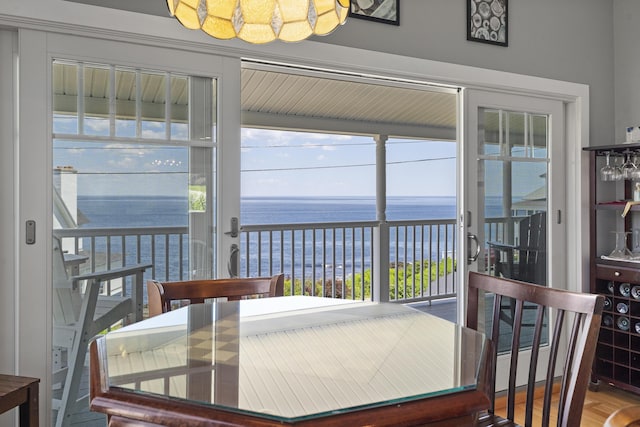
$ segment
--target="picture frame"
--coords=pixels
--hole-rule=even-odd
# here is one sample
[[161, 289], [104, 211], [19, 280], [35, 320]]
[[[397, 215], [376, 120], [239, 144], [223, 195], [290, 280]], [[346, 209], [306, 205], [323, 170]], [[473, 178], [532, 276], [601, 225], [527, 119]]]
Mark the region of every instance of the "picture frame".
[[508, 0], [467, 0], [467, 40], [507, 47], [508, 45]]
[[349, 17], [379, 22], [399, 26], [399, 0], [351, 0], [351, 3], [349, 11]]

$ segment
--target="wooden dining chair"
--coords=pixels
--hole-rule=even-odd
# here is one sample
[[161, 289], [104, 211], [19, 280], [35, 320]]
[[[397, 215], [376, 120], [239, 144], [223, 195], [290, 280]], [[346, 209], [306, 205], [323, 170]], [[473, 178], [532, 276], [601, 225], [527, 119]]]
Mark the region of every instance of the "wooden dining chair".
[[206, 299], [225, 297], [229, 300], [237, 300], [251, 296], [264, 297], [282, 296], [284, 291], [284, 274], [278, 274], [271, 277], [237, 278], [211, 279], [203, 279], [183, 281], [163, 282], [152, 280], [147, 281], [147, 289], [149, 309], [149, 317], [172, 310], [172, 304], [179, 301], [185, 303], [202, 303]]
[[[564, 291], [484, 274], [470, 272], [468, 286], [467, 327], [478, 330], [478, 314], [485, 315], [484, 310], [479, 310], [480, 294], [489, 293], [494, 294], [486, 374], [488, 379], [487, 392], [491, 400], [490, 410], [478, 418], [477, 426], [516, 426], [514, 418], [516, 389], [516, 375], [518, 371], [518, 355], [523, 317], [523, 308], [525, 303], [537, 305], [531, 350], [531, 361], [528, 367], [528, 378], [526, 390], [526, 408], [524, 426], [532, 426], [534, 393], [539, 351], [542, 346], [549, 346], [549, 361], [544, 368], [545, 379], [541, 426], [548, 426], [550, 422], [551, 404], [558, 355], [563, 358], [563, 369], [560, 385], [560, 396], [558, 404], [557, 426], [568, 427], [579, 426], [596, 346], [604, 303], [604, 297], [600, 295]], [[508, 353], [510, 360], [508, 387], [506, 398], [507, 410], [506, 418], [495, 415], [496, 379], [498, 348], [498, 342], [501, 337], [501, 321], [502, 299], [508, 297], [515, 301], [513, 328], [508, 325], [508, 332], [512, 331]], [[569, 332], [566, 357], [559, 354], [559, 348], [565, 336], [561, 329], [570, 321], [572, 326]], [[549, 328], [548, 340], [542, 340], [544, 329], [548, 327], [548, 312], [552, 308], [554, 313], [555, 325], [553, 329]]]
[[640, 405], [632, 405], [620, 409], [611, 414], [606, 420], [603, 427], [640, 427]]

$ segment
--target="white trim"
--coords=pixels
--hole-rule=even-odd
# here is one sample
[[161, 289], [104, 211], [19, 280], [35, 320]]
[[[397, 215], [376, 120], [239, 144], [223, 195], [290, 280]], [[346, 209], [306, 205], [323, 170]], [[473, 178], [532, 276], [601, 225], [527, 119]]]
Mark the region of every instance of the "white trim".
[[[17, 208], [16, 201], [18, 194], [13, 178], [16, 172], [16, 162], [17, 148], [15, 144], [17, 135], [17, 120], [15, 108], [17, 97], [16, 85], [17, 81], [17, 32], [0, 30], [0, 76], [4, 77], [0, 82], [0, 142], [0, 201], [3, 207], [0, 217], [0, 240], [4, 243], [0, 248], [0, 257], [2, 264], [0, 271], [0, 327], [0, 338], [3, 344], [0, 350], [0, 372], [8, 374], [19, 374], [18, 336], [15, 332], [19, 323], [17, 306], [19, 289], [17, 280], [18, 274], [16, 247], [18, 239], [17, 232]], [[17, 410], [0, 415], [0, 425], [17, 425]]]
[[[21, 374], [40, 378], [39, 390], [43, 390], [40, 405], [41, 422], [46, 426], [50, 419], [51, 359], [52, 287], [50, 286], [52, 274], [51, 266], [52, 197], [51, 149], [50, 144], [51, 124], [47, 89], [51, 80], [47, 52], [46, 33], [20, 30], [18, 35], [19, 43], [19, 85], [17, 166], [15, 180], [19, 197], [17, 205], [16, 243], [18, 267], [17, 278], [18, 282], [17, 331], [19, 370]], [[36, 224], [36, 244], [26, 246], [24, 236], [24, 225], [27, 220], [34, 220]]]

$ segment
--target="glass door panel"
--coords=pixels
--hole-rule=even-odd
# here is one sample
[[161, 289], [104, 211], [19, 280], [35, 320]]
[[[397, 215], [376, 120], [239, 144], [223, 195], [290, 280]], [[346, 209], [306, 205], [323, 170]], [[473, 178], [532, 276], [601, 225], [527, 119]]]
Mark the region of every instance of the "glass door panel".
[[[485, 109], [481, 107], [479, 114], [485, 127], [484, 138], [479, 139], [479, 158], [481, 175], [477, 182], [484, 182], [484, 220], [486, 261], [483, 269], [485, 273], [502, 277], [539, 284], [545, 286], [547, 282], [547, 269], [546, 262], [547, 244], [546, 237], [548, 172], [547, 151], [547, 117], [534, 115], [524, 112]], [[525, 319], [520, 346], [525, 349], [530, 346], [533, 335], [527, 316], [535, 316], [535, 311], [525, 306], [524, 315]], [[508, 331], [515, 307], [510, 300], [503, 302], [501, 317]], [[504, 339], [498, 351], [507, 351], [510, 345], [509, 341]], [[548, 329], [543, 329], [542, 344], [548, 342]], [[535, 132], [541, 134], [535, 145], [531, 138]], [[545, 119], [536, 121], [538, 128], [534, 129], [534, 116]], [[486, 320], [488, 326], [491, 322], [490, 315]]]
[[[80, 409], [76, 401], [84, 395], [81, 384], [87, 380], [83, 370], [88, 337], [124, 323], [140, 320], [146, 311], [146, 291], [141, 290], [147, 278], [166, 281], [185, 280], [195, 277], [216, 277], [216, 159], [217, 85], [215, 79], [101, 64], [56, 60], [52, 66], [53, 142], [53, 306], [54, 317], [53, 340], [53, 415], [59, 425]], [[111, 276], [98, 283], [97, 297], [91, 296], [92, 279], [76, 280], [77, 275], [95, 275], [108, 272]], [[120, 270], [139, 265], [144, 272], [142, 277], [120, 275]], [[96, 331], [97, 319], [102, 314], [107, 320]]]
[[[501, 277], [533, 283], [542, 286], [553, 286], [564, 275], [562, 265], [564, 241], [562, 224], [550, 220], [559, 216], [548, 214], [563, 210], [563, 156], [561, 148], [563, 115], [562, 103], [519, 96], [471, 91], [468, 95], [467, 152], [468, 175], [466, 180], [465, 199], [468, 231], [476, 237], [480, 247], [480, 255], [467, 269]], [[499, 351], [509, 349], [511, 336], [510, 329], [515, 307], [508, 301], [503, 301], [501, 315], [501, 332], [506, 336], [500, 342]], [[520, 343], [521, 355], [525, 360], [532, 340], [533, 329], [526, 320], [528, 316], [534, 316], [536, 311], [525, 307]], [[493, 296], [487, 295], [483, 312], [488, 315], [480, 320], [486, 331], [490, 331], [492, 321], [489, 308], [493, 305]], [[548, 342], [548, 328], [553, 322], [547, 315], [547, 327], [543, 332], [542, 343]], [[497, 372], [508, 372], [508, 367], [499, 367]], [[557, 262], [550, 268], [551, 254]]]

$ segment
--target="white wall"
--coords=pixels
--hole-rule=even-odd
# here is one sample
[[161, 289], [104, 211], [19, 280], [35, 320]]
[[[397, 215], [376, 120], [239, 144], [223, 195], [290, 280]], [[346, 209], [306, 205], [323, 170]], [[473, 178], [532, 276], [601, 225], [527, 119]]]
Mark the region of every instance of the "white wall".
[[[640, 10], [640, 2], [636, 0], [614, 0], [614, 36], [615, 46], [614, 53], [615, 101], [614, 105], [615, 119], [615, 139], [607, 143], [619, 143], [625, 140], [625, 127], [632, 125], [640, 125]], [[592, 145], [599, 145], [597, 140]]]

